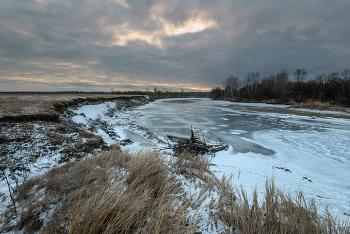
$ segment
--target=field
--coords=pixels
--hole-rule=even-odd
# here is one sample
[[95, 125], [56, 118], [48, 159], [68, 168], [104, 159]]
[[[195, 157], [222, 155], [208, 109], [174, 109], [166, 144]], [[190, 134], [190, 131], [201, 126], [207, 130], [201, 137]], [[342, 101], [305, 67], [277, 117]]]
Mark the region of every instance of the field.
[[122, 99], [126, 100], [139, 95], [114, 95], [104, 94], [106, 95], [98, 94], [28, 94], [26, 95], [22, 94], [0, 93], [0, 121], [33, 121], [37, 120], [52, 121], [58, 121], [60, 111], [61, 112], [70, 106], [75, 106], [84, 103], [99, 103], [105, 101], [118, 99]]

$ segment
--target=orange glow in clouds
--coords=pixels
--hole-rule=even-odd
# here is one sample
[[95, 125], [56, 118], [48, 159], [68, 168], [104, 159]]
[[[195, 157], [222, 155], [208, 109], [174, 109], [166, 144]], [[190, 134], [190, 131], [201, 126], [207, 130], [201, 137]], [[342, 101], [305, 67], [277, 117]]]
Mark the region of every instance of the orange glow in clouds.
[[[142, 41], [155, 46], [163, 50], [166, 48], [163, 42], [163, 38], [171, 36], [179, 36], [183, 34], [200, 32], [209, 28], [217, 27], [217, 23], [207, 17], [205, 17], [204, 13], [200, 13], [194, 14], [194, 16], [181, 24], [182, 25], [177, 25], [168, 20], [163, 17], [164, 12], [166, 11], [166, 6], [159, 4], [152, 7], [150, 11], [150, 19], [155, 25], [159, 25], [158, 29], [154, 29], [151, 31], [138, 29], [138, 30], [133, 29], [129, 23], [110, 25], [106, 25], [107, 19], [100, 18], [99, 22], [100, 26], [105, 29], [105, 33], [114, 35], [114, 39], [112, 42], [108, 42], [110, 46], [118, 45], [119, 46], [125, 46], [130, 41]], [[115, 2], [127, 8], [128, 8], [127, 3], [123, 0], [115, 0]], [[100, 42], [96, 42], [96, 44], [100, 44]]]

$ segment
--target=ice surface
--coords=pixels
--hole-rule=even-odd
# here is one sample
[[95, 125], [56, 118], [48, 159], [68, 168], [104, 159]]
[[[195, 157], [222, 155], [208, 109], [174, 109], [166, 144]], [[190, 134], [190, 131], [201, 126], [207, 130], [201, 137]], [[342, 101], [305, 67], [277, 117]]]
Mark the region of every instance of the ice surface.
[[73, 121], [79, 124], [83, 124], [86, 125], [88, 123], [86, 119], [86, 117], [79, 115], [72, 117]]
[[[212, 160], [213, 167], [219, 177], [224, 174], [234, 173], [235, 185], [241, 185], [246, 188], [248, 192], [257, 187], [259, 191], [263, 192], [266, 179], [274, 177], [278, 187], [288, 192], [294, 192], [301, 189], [307, 198], [314, 199], [321, 208], [330, 207], [339, 217], [347, 218], [342, 214], [350, 212], [350, 154], [348, 150], [350, 143], [350, 119], [334, 118], [325, 118], [276, 113], [268, 110], [285, 109], [287, 105], [277, 105], [257, 103], [234, 103], [219, 101], [212, 101], [208, 99], [183, 99], [183, 103], [179, 100], [158, 100], [151, 104], [136, 109], [144, 115], [135, 120], [138, 125], [143, 126], [160, 136], [168, 134], [189, 137], [191, 124], [196, 135], [208, 142], [220, 142], [231, 145], [229, 150], [218, 152]], [[262, 112], [256, 111], [260, 109], [266, 110]]]

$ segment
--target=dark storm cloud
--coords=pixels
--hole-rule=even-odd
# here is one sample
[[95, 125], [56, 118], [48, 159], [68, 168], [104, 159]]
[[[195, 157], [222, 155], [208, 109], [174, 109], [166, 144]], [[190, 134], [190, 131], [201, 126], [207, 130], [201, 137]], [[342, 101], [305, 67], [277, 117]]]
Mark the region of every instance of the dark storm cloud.
[[262, 76], [274, 75], [284, 69], [291, 74], [298, 68], [306, 68], [310, 78], [317, 74], [339, 71], [350, 66], [350, 31], [348, 27], [350, 23], [350, 2], [343, 0], [330, 2], [325, 0], [289, 1], [266, 1], [248, 0], [244, 1], [174, 0], [148, 0], [144, 1], [130, 0], [108, 0], [104, 1], [70, 0], [5, 0], [0, 2], [0, 79], [2, 91], [17, 90], [48, 90], [79, 89], [83, 90], [106, 89], [142, 89], [160, 86], [179, 88], [208, 88], [221, 85], [221, 81], [231, 75], [236, 75], [242, 78], [248, 72], [259, 71]]

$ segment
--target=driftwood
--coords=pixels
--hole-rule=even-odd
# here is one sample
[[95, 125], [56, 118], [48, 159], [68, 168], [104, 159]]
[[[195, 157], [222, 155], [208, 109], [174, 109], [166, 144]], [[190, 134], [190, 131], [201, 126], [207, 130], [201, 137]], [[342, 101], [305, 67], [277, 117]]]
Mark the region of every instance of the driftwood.
[[197, 155], [210, 154], [214, 155], [215, 153], [219, 151], [228, 149], [228, 145], [209, 145], [204, 142], [202, 142], [196, 137], [194, 135], [192, 128], [191, 129], [191, 137], [189, 138], [180, 137], [169, 135], [167, 135], [168, 138], [174, 141], [176, 141], [176, 143], [172, 145], [169, 145], [169, 149], [172, 149], [177, 156], [183, 152], [188, 152]]

